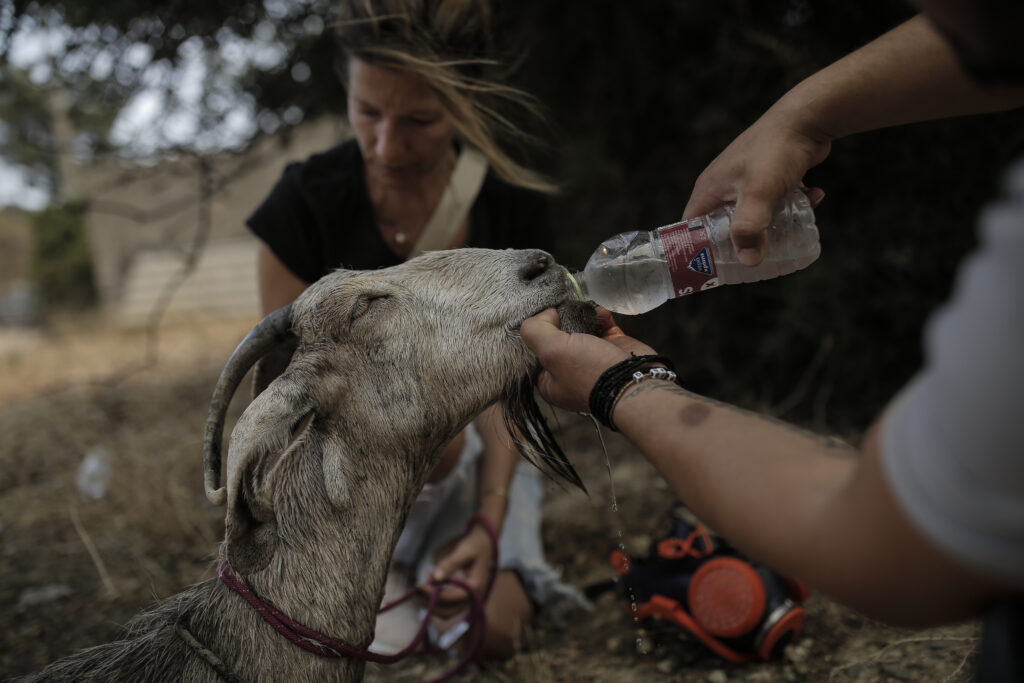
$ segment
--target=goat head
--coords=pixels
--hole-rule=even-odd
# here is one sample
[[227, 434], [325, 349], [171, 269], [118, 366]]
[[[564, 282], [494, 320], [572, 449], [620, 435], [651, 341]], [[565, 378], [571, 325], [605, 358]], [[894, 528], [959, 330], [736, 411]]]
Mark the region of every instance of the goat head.
[[[207, 496], [216, 504], [228, 503], [227, 543], [230, 560], [239, 570], [263, 568], [277, 540], [275, 491], [288, 463], [309, 453], [318, 453], [323, 493], [335, 509], [367, 504], [366, 482], [393, 494], [396, 499], [376, 504], [402, 508], [411, 503], [445, 443], [490, 403], [515, 395], [519, 405], [537, 370], [537, 360], [518, 337], [521, 321], [547, 307], [559, 307], [567, 332], [592, 332], [595, 322], [592, 307], [574, 301], [566, 285], [565, 270], [543, 251], [463, 249], [427, 253], [400, 266], [372, 271], [335, 271], [310, 286], [296, 301], [265, 318], [242, 342], [223, 371], [213, 397], [204, 442]], [[261, 357], [283, 345], [295, 348], [286, 369], [253, 400], [234, 429], [230, 441], [225, 488], [220, 487], [220, 445], [227, 406], [242, 377]], [[533, 461], [542, 460], [557, 474], [578, 485], [582, 483], [551, 437], [538, 411], [510, 423], [530, 425], [520, 449]]]

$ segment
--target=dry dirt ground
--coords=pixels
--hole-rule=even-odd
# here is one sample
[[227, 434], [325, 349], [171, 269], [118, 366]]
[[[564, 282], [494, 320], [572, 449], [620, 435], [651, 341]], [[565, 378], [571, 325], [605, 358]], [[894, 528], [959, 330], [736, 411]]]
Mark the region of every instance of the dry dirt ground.
[[[222, 510], [208, 505], [202, 491], [200, 439], [209, 396], [220, 366], [253, 321], [196, 320], [165, 324], [160, 331], [158, 364], [144, 365], [145, 334], [114, 330], [90, 320], [61, 324], [45, 335], [0, 335], [0, 679], [26, 673], [76, 649], [117, 637], [120, 626], [135, 612], [193, 582], [209, 578], [222, 528]], [[639, 630], [619, 597], [609, 592], [596, 600], [593, 611], [576, 613], [564, 626], [538, 624], [515, 657], [503, 663], [469, 667], [455, 681], [709, 681], [950, 682], [968, 680], [979, 641], [976, 623], [919, 632], [882, 627], [820, 596], [810, 597], [804, 631], [777, 662], [733, 665], [714, 657], [674, 627], [658, 623]], [[644, 549], [674, 500], [652, 469], [615, 434], [607, 442], [618, 509], [613, 511], [604, 455], [591, 424], [576, 416], [559, 414], [558, 437], [590, 489], [589, 497], [550, 485], [544, 510], [546, 546], [550, 561], [561, 568], [566, 579], [581, 586], [614, 576], [605, 558], [620, 537], [632, 552]], [[447, 663], [438, 657], [421, 657], [391, 667], [369, 666], [370, 681], [416, 681], [441, 672]], [[80, 493], [75, 477], [90, 454], [108, 462], [110, 475], [102, 495], [96, 500]], [[237, 400], [229, 417], [236, 418], [243, 405]]]

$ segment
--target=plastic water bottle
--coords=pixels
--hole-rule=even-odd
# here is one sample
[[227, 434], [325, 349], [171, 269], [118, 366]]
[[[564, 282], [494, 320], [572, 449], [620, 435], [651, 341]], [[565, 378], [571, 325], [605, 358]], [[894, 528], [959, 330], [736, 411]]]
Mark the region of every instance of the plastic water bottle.
[[79, 491], [84, 496], [96, 500], [104, 497], [111, 474], [111, 453], [100, 444], [90, 449], [85, 456], [76, 474], [76, 485]]
[[759, 281], [788, 274], [810, 265], [820, 256], [819, 236], [810, 202], [801, 190], [794, 190], [776, 209], [766, 235], [767, 244], [763, 261], [755, 267], [744, 266], [739, 260], [730, 240], [730, 227], [735, 205], [727, 204], [706, 215], [651, 230], [621, 233], [603, 242], [593, 254], [582, 272], [567, 274], [570, 283], [580, 300], [591, 300], [614, 312], [633, 315], [650, 311], [670, 299], [722, 285]]

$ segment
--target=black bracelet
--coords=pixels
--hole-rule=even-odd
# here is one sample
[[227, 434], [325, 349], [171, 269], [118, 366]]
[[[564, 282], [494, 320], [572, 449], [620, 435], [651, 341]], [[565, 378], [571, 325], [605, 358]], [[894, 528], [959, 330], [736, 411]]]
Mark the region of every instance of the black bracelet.
[[604, 371], [593, 387], [589, 397], [589, 403], [590, 413], [603, 424], [614, 431], [618, 431], [611, 420], [611, 413], [616, 400], [624, 388], [635, 381], [633, 375], [644, 366], [652, 363], [664, 365], [671, 372], [674, 379], [674, 365], [669, 358], [659, 355], [648, 355], [638, 356], [631, 354], [630, 358], [626, 359]]

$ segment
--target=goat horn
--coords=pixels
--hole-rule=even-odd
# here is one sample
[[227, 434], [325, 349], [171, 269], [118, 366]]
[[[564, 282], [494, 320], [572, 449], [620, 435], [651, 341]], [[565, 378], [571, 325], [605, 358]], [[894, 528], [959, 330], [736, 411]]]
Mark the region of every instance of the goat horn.
[[272, 312], [253, 328], [238, 346], [223, 369], [214, 390], [205, 427], [203, 450], [205, 488], [208, 499], [215, 505], [224, 505], [226, 498], [226, 489], [220, 486], [221, 462], [221, 446], [226, 413], [235, 391], [250, 368], [271, 349], [284, 341], [291, 335], [292, 313], [292, 303]]

